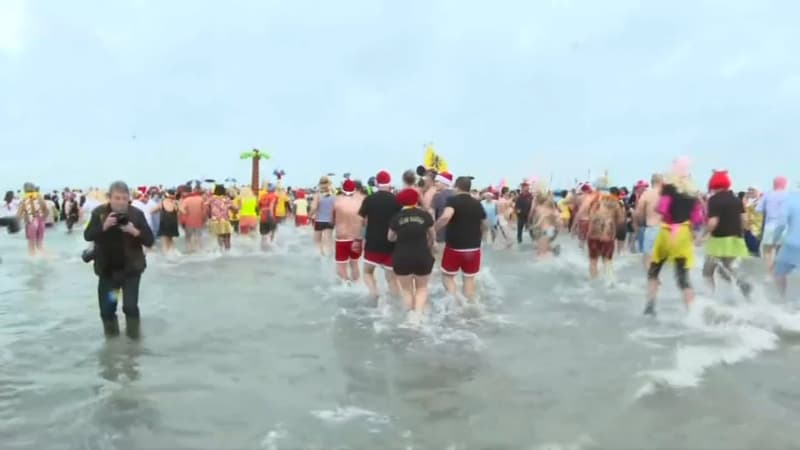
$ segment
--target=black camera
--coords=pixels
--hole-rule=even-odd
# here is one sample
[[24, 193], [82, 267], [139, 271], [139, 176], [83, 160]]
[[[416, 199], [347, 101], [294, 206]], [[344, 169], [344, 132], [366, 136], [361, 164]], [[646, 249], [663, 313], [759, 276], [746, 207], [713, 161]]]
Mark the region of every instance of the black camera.
[[81, 255], [81, 259], [86, 263], [92, 262], [95, 258], [96, 252], [95, 247], [94, 245], [88, 248], [87, 248], [83, 251]]
[[129, 216], [125, 213], [115, 213], [115, 216], [117, 220], [117, 224], [121, 226], [126, 226], [129, 222]]

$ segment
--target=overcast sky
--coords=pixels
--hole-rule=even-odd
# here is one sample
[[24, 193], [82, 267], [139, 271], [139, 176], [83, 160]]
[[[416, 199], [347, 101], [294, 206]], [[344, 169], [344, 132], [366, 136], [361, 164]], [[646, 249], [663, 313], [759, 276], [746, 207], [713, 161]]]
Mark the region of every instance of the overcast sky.
[[45, 186], [104, 184], [119, 177], [134, 184], [172, 184], [199, 177], [248, 179], [249, 165], [237, 156], [255, 145], [273, 154], [262, 170], [285, 169], [289, 184], [308, 184], [324, 172], [351, 172], [365, 178], [387, 168], [396, 176], [421, 162], [424, 142], [433, 140], [456, 174], [474, 174], [482, 184], [553, 174], [559, 186], [609, 169], [613, 182], [628, 184], [666, 167], [674, 156], [691, 155], [699, 183], [705, 183], [711, 168], [730, 168], [735, 184], [766, 184], [778, 172], [800, 179], [797, 129], [800, 122], [800, 1], [744, 1], [522, 0], [518, 1], [416, 0], [391, 1], [257, 0], [206, 1], [192, 0], [0, 0], [0, 146], [3, 187], [16, 187], [28, 179]]

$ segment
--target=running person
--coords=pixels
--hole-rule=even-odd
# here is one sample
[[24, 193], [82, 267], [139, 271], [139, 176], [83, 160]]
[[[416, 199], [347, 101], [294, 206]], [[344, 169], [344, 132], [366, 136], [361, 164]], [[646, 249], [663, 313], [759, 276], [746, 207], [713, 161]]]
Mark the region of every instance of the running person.
[[360, 207], [359, 212], [365, 226], [364, 267], [364, 280], [370, 292], [371, 299], [378, 301], [379, 293], [374, 273], [377, 267], [383, 268], [390, 292], [394, 295], [398, 294], [397, 281], [392, 270], [392, 253], [394, 249], [394, 244], [388, 240], [389, 225], [395, 215], [399, 212], [401, 208], [395, 195], [391, 193], [391, 175], [385, 171], [381, 171], [375, 176], [378, 191], [365, 198]]
[[402, 206], [402, 210], [393, 217], [389, 226], [388, 239], [396, 242], [392, 256], [393, 271], [399, 283], [405, 307], [419, 319], [424, 313], [427, 304], [428, 294], [428, 284], [434, 263], [432, 248], [435, 241], [434, 222], [432, 216], [426, 211], [418, 206], [420, 196], [418, 190], [411, 188], [407, 188], [397, 194], [397, 199]]
[[455, 184], [455, 195], [449, 198], [440, 218], [435, 222], [435, 230], [441, 230], [446, 229], [444, 250], [441, 265], [443, 276], [443, 283], [447, 291], [454, 296], [457, 292], [455, 277], [460, 271], [463, 275], [463, 293], [466, 298], [474, 301], [476, 292], [475, 277], [480, 270], [481, 256], [481, 244], [484, 234], [488, 229], [486, 214], [479, 201], [471, 197], [470, 193], [471, 185], [471, 177], [459, 177]]

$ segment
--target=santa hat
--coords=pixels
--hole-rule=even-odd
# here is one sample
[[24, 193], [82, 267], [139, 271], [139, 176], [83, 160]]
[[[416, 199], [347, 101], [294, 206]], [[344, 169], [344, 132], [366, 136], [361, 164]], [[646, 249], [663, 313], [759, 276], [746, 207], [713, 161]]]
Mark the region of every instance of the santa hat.
[[295, 197], [298, 199], [304, 199], [305, 197], [305, 192], [302, 190], [297, 190], [295, 193]]
[[580, 191], [586, 193], [591, 193], [593, 190], [591, 183], [587, 182], [580, 184]]
[[727, 170], [717, 171], [715, 170], [709, 180], [708, 185], [708, 190], [727, 190], [731, 188], [732, 183], [729, 175]]
[[647, 188], [649, 187], [649, 183], [647, 181], [643, 180], [638, 180], [635, 186], [637, 188]]
[[450, 173], [445, 171], [438, 174], [436, 176], [435, 180], [440, 183], [444, 184], [449, 187], [452, 186], [453, 180], [453, 175]]
[[406, 188], [398, 193], [396, 197], [399, 203], [403, 206], [413, 206], [418, 204], [419, 200], [419, 193], [416, 189], [410, 188]]
[[141, 194], [146, 194], [148, 190], [147, 186], [138, 186], [137, 189]]
[[787, 178], [783, 176], [778, 176], [774, 178], [773, 183], [773, 189], [776, 190], [784, 190], [787, 188], [788, 182]]
[[342, 191], [346, 194], [352, 194], [354, 193], [356, 189], [356, 185], [354, 181], [349, 179], [348, 179], [346, 180], [345, 180], [342, 186]]
[[391, 178], [390, 174], [386, 171], [382, 171], [378, 172], [375, 178], [375, 181], [378, 187], [389, 187], [391, 184]]

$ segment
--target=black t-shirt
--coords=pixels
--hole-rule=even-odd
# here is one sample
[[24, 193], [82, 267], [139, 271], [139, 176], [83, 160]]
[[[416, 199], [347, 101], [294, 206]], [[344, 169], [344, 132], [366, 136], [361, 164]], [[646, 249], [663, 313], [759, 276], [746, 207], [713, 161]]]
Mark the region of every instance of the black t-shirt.
[[359, 215], [367, 220], [366, 234], [365, 239], [365, 251], [377, 253], [391, 253], [395, 245], [387, 240], [387, 236], [390, 223], [393, 218], [401, 208], [394, 194], [384, 191], [378, 191], [364, 199], [359, 211]]
[[717, 227], [711, 232], [712, 237], [739, 237], [743, 236], [742, 216], [745, 212], [742, 202], [734, 195], [732, 191], [719, 192], [711, 196], [708, 201], [708, 218], [715, 217], [719, 220]]
[[516, 207], [517, 211], [521, 212], [523, 216], [527, 216], [530, 211], [531, 211], [533, 199], [533, 195], [529, 192], [521, 192], [518, 197], [516, 201]]
[[430, 249], [427, 239], [428, 230], [433, 226], [434, 221], [431, 215], [425, 210], [418, 208], [404, 208], [394, 216], [389, 227], [397, 234], [397, 239], [394, 247], [393, 258], [397, 260], [408, 257], [417, 258], [421, 255], [430, 255]]
[[485, 211], [479, 201], [475, 199], [468, 194], [458, 194], [449, 198], [446, 206], [454, 209], [454, 213], [447, 226], [446, 231], [446, 243], [449, 248], [463, 250], [480, 248], [482, 239], [482, 221], [487, 217]]

